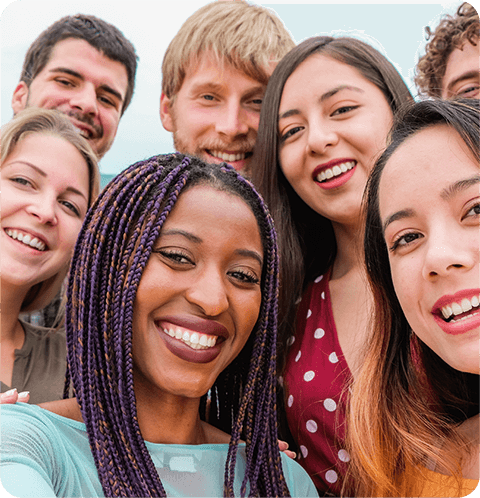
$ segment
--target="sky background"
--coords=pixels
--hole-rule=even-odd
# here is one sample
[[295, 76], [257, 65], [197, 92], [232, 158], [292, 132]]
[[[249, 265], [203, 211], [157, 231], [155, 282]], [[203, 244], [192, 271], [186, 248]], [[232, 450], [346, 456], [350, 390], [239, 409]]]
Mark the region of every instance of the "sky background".
[[[100, 162], [102, 175], [115, 175], [133, 163], [156, 154], [174, 151], [171, 135], [162, 128], [159, 115], [159, 106], [161, 83], [161, 64], [166, 47], [188, 16], [209, 1], [201, 0], [80, 0], [16, 0], [12, 2], [0, 0], [1, 88], [1, 124], [5, 123], [12, 118], [11, 97], [19, 79], [24, 56], [30, 44], [42, 31], [62, 16], [79, 13], [95, 15], [118, 27], [135, 46], [139, 60], [135, 91], [132, 101], [121, 120], [114, 145]], [[419, 4], [413, 0], [409, 3], [394, 2], [351, 3], [314, 1], [298, 3], [276, 1], [251, 1], [274, 10], [283, 21], [296, 43], [314, 35], [352, 36], [360, 38], [376, 47], [396, 66], [414, 95], [413, 70], [418, 59], [424, 52], [424, 27], [428, 25], [435, 27], [442, 16], [447, 13], [453, 14], [461, 1], [425, 1]], [[477, 0], [471, 3], [476, 6]]]

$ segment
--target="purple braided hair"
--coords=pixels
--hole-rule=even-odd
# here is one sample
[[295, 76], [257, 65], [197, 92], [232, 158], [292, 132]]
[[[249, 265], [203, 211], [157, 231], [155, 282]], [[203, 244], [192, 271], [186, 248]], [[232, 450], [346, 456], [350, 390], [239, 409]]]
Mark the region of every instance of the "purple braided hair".
[[[228, 165], [208, 165], [197, 159], [178, 154], [156, 156], [130, 166], [110, 183], [87, 214], [75, 248], [67, 294], [66, 318], [68, 357], [66, 394], [72, 383], [86, 426], [92, 453], [105, 496], [166, 496], [164, 488], [147, 449], [138, 424], [133, 383], [132, 334], [133, 307], [139, 283], [155, 242], [167, 217], [181, 193], [197, 184], [205, 184], [240, 196], [252, 209], [259, 225], [265, 256], [262, 280], [262, 302], [260, 314], [253, 332], [240, 354], [219, 376], [211, 390], [212, 398], [209, 422], [232, 435], [225, 468], [224, 496], [234, 496], [235, 468], [239, 439], [246, 440], [246, 471], [241, 488], [242, 497], [246, 494], [248, 484], [250, 496], [290, 496], [283, 474], [277, 439], [275, 378], [278, 281], [278, 261], [275, 229], [265, 204], [252, 185]], [[201, 417], [205, 419], [206, 395], [201, 402]]]

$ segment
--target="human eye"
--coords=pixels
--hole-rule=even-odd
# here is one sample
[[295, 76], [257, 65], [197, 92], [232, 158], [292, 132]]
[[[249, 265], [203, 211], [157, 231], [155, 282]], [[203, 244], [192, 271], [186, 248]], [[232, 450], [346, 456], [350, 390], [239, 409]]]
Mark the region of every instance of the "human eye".
[[245, 269], [236, 269], [229, 272], [228, 273], [229, 276], [234, 279], [241, 284], [245, 284], [254, 286], [260, 284], [260, 280], [256, 274], [256, 273], [251, 270]]
[[470, 98], [474, 98], [478, 96], [479, 94], [479, 89], [480, 85], [478, 84], [473, 84], [461, 89], [455, 93], [455, 96], [460, 97]]
[[337, 116], [345, 114], [350, 112], [358, 108], [360, 106], [358, 105], [349, 105], [347, 106], [342, 106], [336, 109], [332, 114], [332, 116]]
[[200, 97], [204, 100], [208, 102], [212, 102], [215, 101], [215, 96], [211, 94], [205, 94]]
[[77, 207], [77, 206], [70, 202], [71, 201], [61, 200], [60, 203], [61, 204], [68, 210], [72, 212], [76, 217], [80, 217], [81, 216], [80, 211]]
[[394, 239], [393, 243], [389, 249], [391, 252], [395, 252], [396, 250], [401, 248], [405, 248], [412, 245], [416, 241], [423, 237], [423, 235], [417, 232], [408, 232], [398, 236]]
[[33, 186], [32, 182], [23, 177], [13, 177], [9, 180], [12, 182], [22, 186]]
[[301, 126], [295, 126], [285, 131], [287, 132], [282, 133], [280, 137], [280, 142], [284, 142], [293, 136], [297, 133], [301, 131], [304, 128]]
[[480, 201], [477, 200], [475, 204], [472, 206], [467, 208], [468, 210], [464, 216], [463, 215], [462, 221], [467, 218], [473, 218], [478, 219], [480, 216]]
[[193, 260], [185, 252], [178, 249], [157, 248], [152, 251], [154, 253], [160, 254], [162, 258], [166, 260], [170, 263], [177, 265], [183, 265], [185, 266], [194, 264]]
[[109, 97], [104, 95], [101, 95], [98, 97], [99, 101], [108, 106], [117, 108], [117, 103], [113, 99]]
[[63, 77], [57, 77], [59, 78], [55, 78], [55, 81], [61, 85], [67, 87], [73, 87], [74, 85], [72, 81]]

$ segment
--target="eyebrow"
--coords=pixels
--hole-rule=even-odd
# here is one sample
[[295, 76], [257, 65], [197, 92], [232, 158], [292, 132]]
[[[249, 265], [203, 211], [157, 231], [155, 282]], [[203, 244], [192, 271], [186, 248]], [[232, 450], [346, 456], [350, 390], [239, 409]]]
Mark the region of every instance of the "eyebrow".
[[447, 91], [451, 91], [455, 85], [465, 80], [477, 78], [478, 80], [479, 75], [479, 71], [477, 70], [472, 70], [462, 74], [450, 82], [447, 86]]
[[[204, 240], [190, 232], [184, 230], [171, 228], [173, 229], [166, 229], [161, 231], [161, 236], [166, 236], [179, 235], [184, 237], [188, 240], [196, 244], [200, 244]], [[256, 251], [245, 249], [238, 249], [233, 252], [241, 256], [252, 258], [258, 261], [263, 268], [263, 258]]]
[[[200, 81], [196, 84], [192, 86], [191, 92], [194, 93], [211, 91], [220, 93], [224, 91], [227, 87], [227, 85], [221, 84], [213, 81], [207, 80], [209, 81]], [[252, 88], [244, 95], [242, 95], [242, 100], [247, 99], [257, 94], [262, 93], [262, 96], [265, 92], [265, 85], [258, 83], [258, 85]]]
[[[52, 73], [64, 73], [79, 79], [85, 82], [85, 79], [83, 75], [69, 68], [63, 67], [52, 68], [49, 72]], [[123, 98], [121, 94], [116, 90], [106, 84], [102, 84], [99, 88], [100, 88], [116, 97], [123, 103]]]
[[[339, 85], [321, 95], [318, 101], [321, 103], [335, 95], [337, 93], [343, 90], [349, 90], [354, 91], [360, 93], [364, 93], [364, 90], [354, 86], [343, 84], [344, 85]], [[297, 109], [291, 109], [279, 115], [278, 120], [279, 121], [288, 117], [299, 114], [301, 112]]]
[[161, 236], [172, 235], [179, 235], [184, 237], [188, 240], [196, 244], [200, 244], [204, 241], [199, 237], [191, 233], [184, 230], [179, 229], [175, 229], [171, 228], [173, 229], [168, 229], [162, 230], [160, 234]]
[[[14, 164], [23, 164], [28, 166], [34, 170], [40, 175], [45, 178], [48, 176], [42, 169], [35, 165], [27, 161], [19, 160], [15, 161], [13, 161], [9, 163], [9, 165]], [[84, 199], [88, 199], [87, 198], [82, 192], [75, 188], [71, 186], [69, 186], [64, 190], [71, 192], [80, 196], [84, 198]]]
[[448, 187], [445, 188], [441, 193], [441, 199], [447, 200], [460, 192], [469, 188], [474, 185], [480, 183], [480, 175], [474, 175], [476, 176], [456, 182]]
[[[460, 180], [445, 188], [444, 188], [440, 194], [440, 196], [443, 200], [447, 200], [453, 197], [462, 191], [466, 190], [472, 186], [480, 183], [480, 175], [476, 175], [471, 178]], [[397, 212], [388, 217], [383, 224], [383, 233], [385, 233], [387, 227], [392, 223], [399, 220], [406, 218], [412, 217], [415, 215], [415, 211], [412, 209], [405, 209]]]

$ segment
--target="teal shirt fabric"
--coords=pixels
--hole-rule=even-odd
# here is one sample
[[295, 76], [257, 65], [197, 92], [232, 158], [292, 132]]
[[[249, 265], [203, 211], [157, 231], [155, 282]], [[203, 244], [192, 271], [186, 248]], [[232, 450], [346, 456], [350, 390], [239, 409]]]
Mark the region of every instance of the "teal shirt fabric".
[[[14, 496], [23, 497], [104, 497], [103, 492], [91, 452], [84, 423], [59, 416], [35, 405], [18, 403], [14, 405], [3, 405], [0, 410], [1, 422], [1, 461], [0, 478], [4, 489]], [[225, 466], [228, 444], [183, 445], [165, 444], [146, 443], [168, 496], [184, 497], [191, 496], [222, 497]], [[310, 478], [299, 464], [282, 454], [283, 470], [291, 495], [301, 497], [318, 497], [317, 492]], [[236, 493], [238, 496], [245, 469], [245, 444], [239, 446], [235, 476]]]

